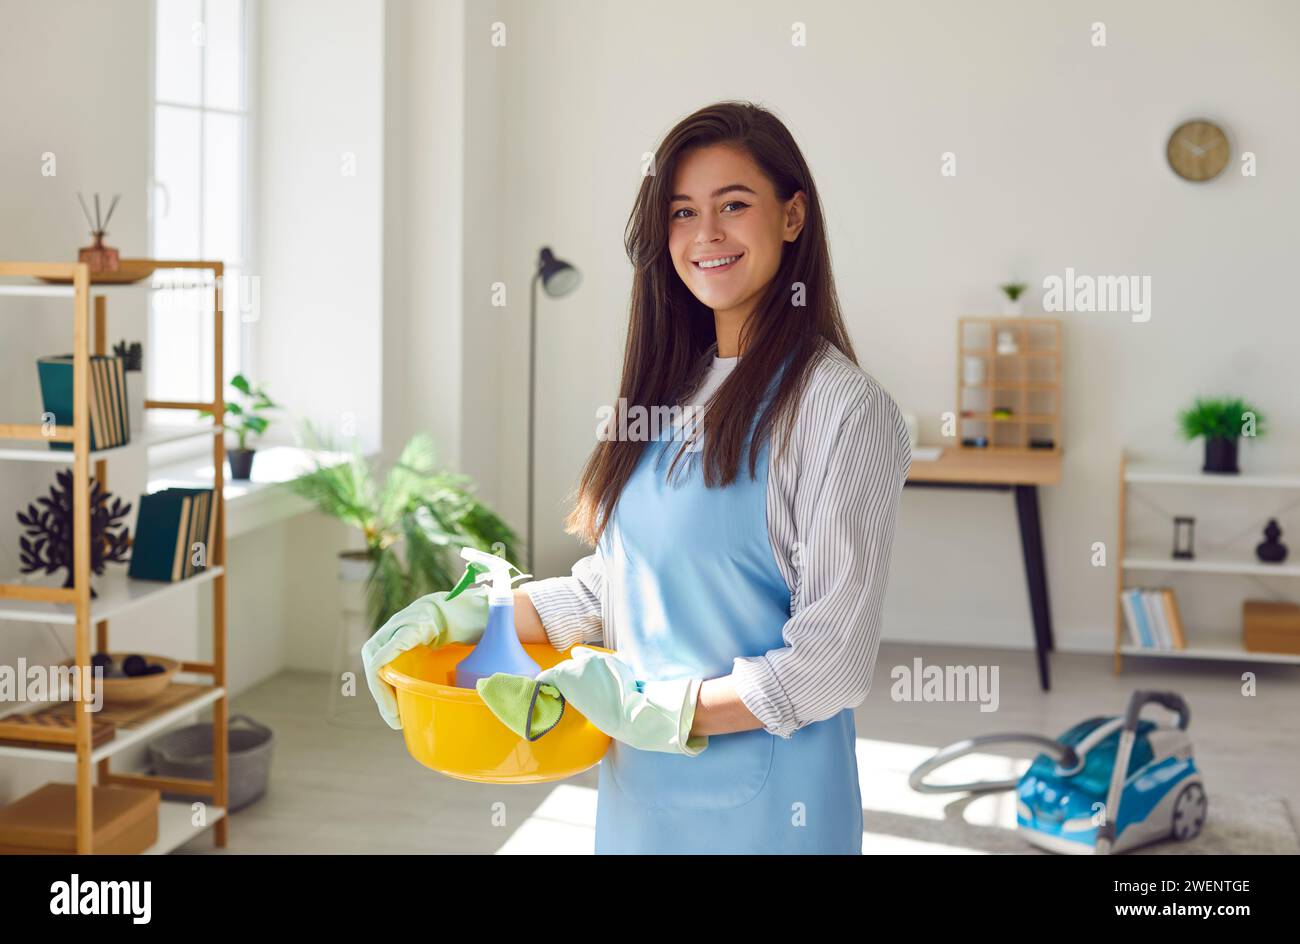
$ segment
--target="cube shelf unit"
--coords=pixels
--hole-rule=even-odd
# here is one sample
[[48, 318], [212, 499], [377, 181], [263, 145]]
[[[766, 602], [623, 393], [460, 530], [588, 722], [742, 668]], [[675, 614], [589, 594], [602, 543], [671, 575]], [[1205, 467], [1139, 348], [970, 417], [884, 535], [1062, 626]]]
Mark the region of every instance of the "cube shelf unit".
[[[76, 764], [76, 853], [93, 854], [92, 787], [114, 785], [157, 789], [170, 793], [211, 797], [202, 826], [193, 826], [190, 803], [163, 801], [159, 810], [159, 838], [147, 853], [167, 853], [212, 826], [217, 847], [228, 845], [227, 795], [228, 783], [226, 605], [226, 512], [224, 496], [222, 262], [124, 259], [121, 266], [145, 273], [145, 281], [131, 284], [95, 281], [86, 263], [0, 262], [0, 303], [4, 296], [70, 298], [74, 306], [73, 424], [46, 430], [39, 424], [0, 423], [0, 440], [17, 442], [0, 450], [0, 461], [34, 461], [73, 466], [73, 587], [44, 586], [38, 581], [0, 584], [0, 621], [40, 622], [75, 626], [75, 665], [88, 669], [91, 657], [90, 626], [96, 626], [96, 649], [109, 652], [109, 618], [124, 617], [139, 605], [205, 583], [212, 584], [212, 661], [182, 661], [181, 674], [212, 678], [197, 695], [133, 727], [120, 729], [114, 738], [96, 747], [91, 744], [91, 712], [75, 710], [75, 752], [9, 744], [0, 745], [0, 757]], [[132, 430], [129, 444], [101, 450], [90, 450], [89, 355], [106, 353], [107, 296], [153, 288], [147, 276], [158, 270], [198, 270], [199, 288], [212, 290], [214, 382], [211, 401], [144, 400], [145, 410], [211, 410], [214, 420], [181, 430], [147, 423], [145, 430]], [[123, 453], [192, 437], [211, 439], [217, 509], [215, 534], [209, 536], [208, 567], [197, 575], [174, 583], [135, 580], [118, 571], [96, 579], [97, 598], [91, 599], [89, 495], [92, 461], [95, 478], [107, 487], [107, 460]], [[110, 758], [208, 706], [212, 709], [214, 763], [211, 781], [112, 772]], [[71, 452], [49, 450], [49, 442], [72, 443]], [[77, 690], [78, 701], [88, 693]]]
[[1127, 538], [1127, 518], [1130, 488], [1135, 485], [1152, 486], [1197, 486], [1218, 493], [1217, 498], [1230, 498], [1234, 490], [1300, 490], [1300, 473], [1230, 474], [1212, 474], [1141, 462], [1131, 462], [1122, 454], [1120, 460], [1119, 490], [1118, 555], [1120, 566], [1116, 568], [1116, 593], [1114, 667], [1116, 675], [1122, 671], [1122, 656], [1129, 655], [1219, 661], [1239, 661], [1300, 664], [1300, 655], [1249, 651], [1243, 647], [1241, 630], [1193, 631], [1183, 624], [1188, 644], [1183, 650], [1155, 650], [1132, 645], [1128, 638], [1121, 594], [1125, 586], [1126, 574], [1139, 572], [1196, 574], [1206, 577], [1230, 575], [1263, 577], [1300, 578], [1300, 563], [1265, 564], [1252, 557], [1201, 553], [1193, 559], [1176, 559], [1171, 556], [1172, 546], [1161, 549], [1131, 545]]
[[[961, 449], [983, 451], [1061, 453], [1062, 335], [1060, 320], [1054, 319], [1011, 317], [964, 317], [958, 319], [957, 381], [958, 443]], [[998, 337], [1008, 333], [1015, 340], [1016, 352], [998, 353]], [[967, 358], [982, 365], [982, 379], [968, 379]], [[964, 445], [966, 438], [987, 437], [987, 446]], [[1051, 447], [1031, 447], [1032, 440], [1051, 440]], [[1011, 411], [1009, 416], [1000, 416], [994, 412], [1004, 407]]]

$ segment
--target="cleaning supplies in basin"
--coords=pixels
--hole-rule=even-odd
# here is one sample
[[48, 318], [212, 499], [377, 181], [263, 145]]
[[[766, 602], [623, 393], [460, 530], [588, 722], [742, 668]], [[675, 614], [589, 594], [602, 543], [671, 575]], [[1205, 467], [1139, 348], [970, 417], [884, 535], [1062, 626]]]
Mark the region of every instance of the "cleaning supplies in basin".
[[[514, 581], [529, 577], [504, 558], [468, 547], [461, 550], [461, 557], [469, 562], [465, 574], [448, 596], [448, 601], [483, 578], [489, 583], [488, 596], [489, 612], [486, 630], [472, 652], [456, 666], [455, 683], [457, 687], [474, 689], [478, 680], [500, 673], [524, 676], [531, 679], [541, 671], [541, 667], [528, 655], [520, 641], [515, 628], [512, 585]], [[511, 578], [512, 569], [519, 575]]]

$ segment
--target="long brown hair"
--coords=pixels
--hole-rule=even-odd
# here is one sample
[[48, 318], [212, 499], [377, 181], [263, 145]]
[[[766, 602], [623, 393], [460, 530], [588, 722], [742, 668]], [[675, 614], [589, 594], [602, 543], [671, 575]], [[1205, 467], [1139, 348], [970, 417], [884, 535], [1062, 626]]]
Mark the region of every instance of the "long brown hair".
[[[744, 355], [710, 401], [702, 420], [704, 481], [709, 488], [733, 482], [752, 427], [748, 474], [754, 479], [758, 452], [778, 422], [788, 432], [820, 339], [825, 339], [856, 363], [835, 292], [822, 207], [809, 169], [791, 133], [773, 113], [749, 102], [724, 102], [704, 107], [675, 125], [654, 154], [654, 172], [644, 177], [625, 231], [625, 247], [634, 269], [629, 325], [619, 394], [611, 429], [623, 407], [650, 410], [676, 404], [700, 384], [709, 362], [704, 356], [717, 339], [712, 311], [695, 297], [677, 275], [667, 248], [671, 188], [679, 159], [689, 150], [722, 143], [739, 148], [760, 167], [783, 202], [802, 190], [807, 198], [805, 223], [797, 239], [784, 245], [779, 267], [741, 331], [740, 350]], [[646, 442], [607, 438], [597, 442], [580, 479], [565, 529], [594, 545], [609, 521], [618, 498], [635, 469]], [[779, 370], [780, 379], [755, 425], [753, 420]], [[801, 284], [803, 305], [795, 305], [796, 282]]]

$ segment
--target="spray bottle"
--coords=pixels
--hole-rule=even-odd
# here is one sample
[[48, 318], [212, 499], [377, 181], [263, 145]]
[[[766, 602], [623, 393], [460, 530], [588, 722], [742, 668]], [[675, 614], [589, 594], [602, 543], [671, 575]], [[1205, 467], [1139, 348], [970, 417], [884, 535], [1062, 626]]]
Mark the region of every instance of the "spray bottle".
[[451, 599], [470, 586], [481, 582], [488, 583], [489, 616], [485, 632], [473, 650], [457, 666], [455, 672], [455, 686], [474, 689], [477, 681], [500, 672], [534, 678], [542, 669], [527, 653], [519, 641], [515, 626], [512, 583], [532, 575], [520, 573], [512, 579], [510, 573], [519, 569], [503, 558], [467, 547], [461, 550], [461, 557], [469, 562], [464, 575], [446, 599]]

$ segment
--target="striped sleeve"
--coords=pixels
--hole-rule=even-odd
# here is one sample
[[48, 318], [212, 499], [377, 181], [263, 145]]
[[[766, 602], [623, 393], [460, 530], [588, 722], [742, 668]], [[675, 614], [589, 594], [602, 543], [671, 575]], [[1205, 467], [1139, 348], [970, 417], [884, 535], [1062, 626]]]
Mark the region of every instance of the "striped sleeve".
[[784, 645], [759, 656], [734, 659], [733, 680], [740, 698], [770, 733], [788, 738], [798, 729], [861, 703], [869, 690], [880, 639], [881, 615], [899, 498], [912, 456], [905, 421], [891, 397], [871, 380], [853, 406], [839, 411], [816, 410], [799, 442], [806, 443], [797, 462], [799, 485], [782, 501], [789, 514], [778, 515], [772, 540], [792, 584], [792, 615], [783, 628]]
[[598, 551], [577, 561], [571, 569], [571, 575], [544, 579], [519, 585], [528, 595], [539, 615], [551, 645], [561, 652], [578, 643], [602, 644], [604, 634], [603, 609], [604, 569], [603, 562]]

